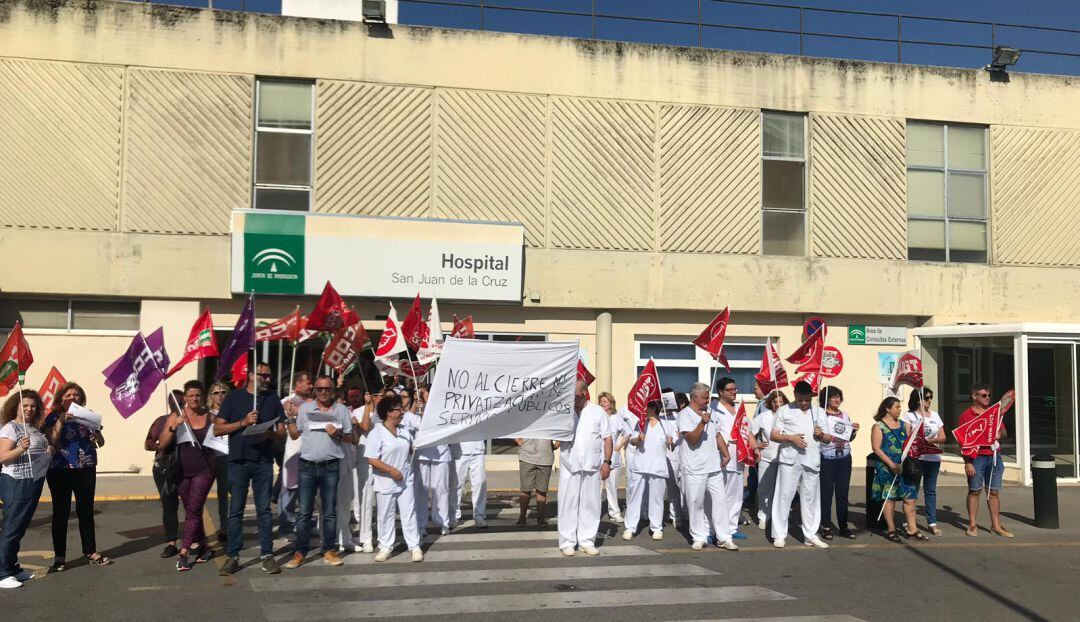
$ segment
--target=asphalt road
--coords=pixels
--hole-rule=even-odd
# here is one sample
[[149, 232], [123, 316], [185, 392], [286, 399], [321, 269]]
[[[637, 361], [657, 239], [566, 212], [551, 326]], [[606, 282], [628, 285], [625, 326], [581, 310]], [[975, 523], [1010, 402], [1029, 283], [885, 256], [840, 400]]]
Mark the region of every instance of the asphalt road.
[[[962, 503], [963, 489], [943, 490], [945, 535], [926, 543], [895, 544], [864, 532], [825, 551], [807, 548], [791, 537], [785, 550], [772, 549], [756, 526], [742, 527], [749, 536], [738, 553], [709, 548], [701, 552], [690, 551], [685, 536], [668, 527], [663, 540], [606, 538], [599, 557], [562, 558], [557, 553], [555, 529], [516, 528], [508, 494], [493, 495], [489, 506], [490, 528], [481, 532], [467, 522], [448, 537], [432, 539], [424, 563], [411, 563], [400, 549], [388, 563], [374, 564], [370, 555], [349, 554], [343, 567], [329, 567], [313, 556], [303, 567], [274, 576], [264, 574], [254, 561], [254, 549], [243, 552], [244, 570], [227, 579], [216, 576], [220, 558], [186, 573], [175, 572], [173, 560], [161, 560], [162, 538], [158, 505], [146, 501], [100, 502], [97, 515], [99, 547], [117, 560], [113, 566], [97, 567], [73, 560], [66, 572], [41, 577], [0, 596], [6, 620], [52, 620], [86, 616], [107, 620], [243, 619], [248, 620], [350, 619], [355, 618], [507, 620], [775, 620], [850, 622], [858, 620], [1075, 620], [1080, 618], [1080, 531], [1068, 518], [1080, 510], [1080, 488], [1061, 488], [1063, 529], [1045, 531], [1031, 526], [1030, 489], [1010, 488], [1005, 491], [1006, 526], [1018, 536], [1011, 541], [982, 532], [977, 538], [965, 537], [951, 508]], [[42, 504], [23, 544], [23, 565], [41, 571], [51, 563], [50, 504]], [[69, 531], [69, 550], [79, 550], [74, 516]], [[280, 560], [291, 554], [289, 542], [275, 541]], [[213, 530], [216, 515], [212, 500], [203, 518]], [[601, 531], [621, 537], [621, 527], [604, 522]], [[246, 545], [254, 545], [253, 520], [248, 520]], [[852, 507], [853, 520], [862, 525], [862, 507]], [[861, 499], [861, 489], [852, 489], [852, 499]]]

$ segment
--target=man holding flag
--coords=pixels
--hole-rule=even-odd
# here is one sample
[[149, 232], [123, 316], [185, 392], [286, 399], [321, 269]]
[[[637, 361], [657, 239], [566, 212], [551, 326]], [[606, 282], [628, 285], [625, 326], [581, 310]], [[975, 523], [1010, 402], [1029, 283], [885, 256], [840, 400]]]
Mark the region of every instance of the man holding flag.
[[[727, 443], [729, 456], [733, 457], [722, 467], [722, 475], [724, 483], [724, 493], [729, 520], [728, 524], [724, 531], [731, 534], [733, 539], [746, 539], [746, 535], [738, 531], [740, 514], [742, 509], [744, 485], [743, 474], [745, 461], [739, 461], [739, 437], [746, 438], [741, 425], [736, 428], [736, 421], [740, 412], [735, 402], [738, 393], [736, 381], [729, 377], [722, 377], [717, 384], [719, 400], [712, 416], [717, 420], [720, 435]], [[751, 437], [749, 441], [751, 451], [756, 450], [756, 445]], [[743, 419], [745, 422], [745, 411], [743, 410]]]
[[[692, 385], [689, 396], [690, 404], [678, 414], [678, 431], [685, 442], [682, 458], [683, 486], [689, 517], [689, 530], [692, 541], [691, 548], [700, 552], [710, 535], [714, 534], [720, 547], [730, 550], [738, 550], [731, 537], [722, 470], [723, 466], [731, 460], [727, 444], [719, 433], [718, 425], [709, 406], [710, 396], [710, 386], [700, 382]], [[707, 518], [706, 507], [711, 511]]]
[[599, 551], [594, 542], [600, 524], [601, 497], [600, 482], [607, 479], [610, 473], [613, 443], [606, 413], [597, 405], [589, 403], [587, 383], [579, 380], [575, 386], [575, 430], [573, 440], [561, 443], [560, 450], [561, 461], [558, 494], [558, 517], [559, 547], [564, 556], [575, 556], [575, 545], [586, 555], [599, 555]]
[[[985, 487], [987, 491], [987, 503], [991, 519], [991, 532], [1006, 538], [1014, 538], [1013, 534], [1002, 527], [1000, 517], [1000, 491], [1004, 466], [997, 441], [1005, 436], [1001, 403], [990, 407], [991, 391], [989, 384], [976, 383], [971, 390], [972, 405], [961, 414], [958, 427], [954, 432], [961, 446], [969, 489], [967, 497], [967, 509], [969, 517], [968, 536], [977, 536], [978, 530], [976, 522], [980, 495]], [[961, 431], [973, 431], [965, 437]], [[975, 433], [975, 427], [986, 432]]]

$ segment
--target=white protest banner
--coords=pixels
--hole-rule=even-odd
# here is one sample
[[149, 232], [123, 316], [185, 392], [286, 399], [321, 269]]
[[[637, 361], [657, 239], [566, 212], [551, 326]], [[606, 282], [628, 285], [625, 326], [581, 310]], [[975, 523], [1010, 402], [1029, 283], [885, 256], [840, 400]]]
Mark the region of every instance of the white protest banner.
[[213, 425], [211, 423], [211, 427], [208, 431], [203, 443], [203, 446], [216, 452], [222, 455], [228, 455], [229, 451], [228, 438], [227, 436], [215, 436]]
[[846, 441], [850, 441], [854, 430], [852, 424], [844, 420], [834, 416], [828, 416], [827, 419], [828, 430], [825, 432], [834, 437]]
[[102, 415], [86, 408], [72, 401], [67, 412], [70, 413], [75, 421], [95, 431], [102, 429]]
[[419, 447], [468, 441], [518, 437], [559, 440], [571, 440], [574, 429], [574, 394], [579, 348], [578, 343], [526, 342], [492, 342], [469, 339], [447, 338], [438, 366], [415, 445]]

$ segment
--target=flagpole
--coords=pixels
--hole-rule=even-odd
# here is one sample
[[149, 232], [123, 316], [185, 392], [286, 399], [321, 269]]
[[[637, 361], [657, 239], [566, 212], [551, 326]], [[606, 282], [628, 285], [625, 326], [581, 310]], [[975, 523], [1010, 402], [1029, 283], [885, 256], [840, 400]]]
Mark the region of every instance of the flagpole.
[[252, 337], [251, 341], [252, 345], [251, 351], [252, 359], [252, 364], [249, 370], [249, 374], [254, 379], [253, 402], [253, 412], [258, 410], [257, 396], [258, 392], [257, 356], [256, 350], [255, 324], [254, 303], [253, 305], [254, 291], [252, 290], [249, 296], [253, 313], [252, 312], [251, 325]]
[[[168, 386], [168, 381], [164, 372], [158, 364], [157, 360], [144, 337], [140, 334], [145, 352], [149, 355], [151, 363], [157, 368], [162, 377], [162, 382], [167, 395], [167, 402], [170, 398], [179, 415], [183, 413], [183, 407], [177, 401], [175, 397], [170, 390]], [[196, 446], [201, 448], [201, 445], [195, 436], [193, 430], [185, 417], [182, 422], [188, 429]]]
[[23, 407], [23, 387], [25, 378], [25, 374], [18, 366], [19, 362], [16, 360], [18, 379], [18, 412], [22, 417], [23, 431], [31, 442], [27, 447], [26, 453], [31, 479], [34, 475], [31, 454], [32, 439], [30, 437], [29, 425], [27, 422]]

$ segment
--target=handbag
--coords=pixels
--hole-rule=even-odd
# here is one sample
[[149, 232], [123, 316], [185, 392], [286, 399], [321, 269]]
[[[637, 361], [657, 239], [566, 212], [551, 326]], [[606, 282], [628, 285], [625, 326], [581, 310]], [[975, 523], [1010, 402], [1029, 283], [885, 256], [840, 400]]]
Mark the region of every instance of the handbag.
[[[911, 485], [915, 485], [919, 483], [923, 474], [920, 460], [909, 455], [901, 462], [901, 476], [906, 484]], [[903, 448], [904, 444], [897, 433], [897, 430], [890, 430], [890, 432]]]

